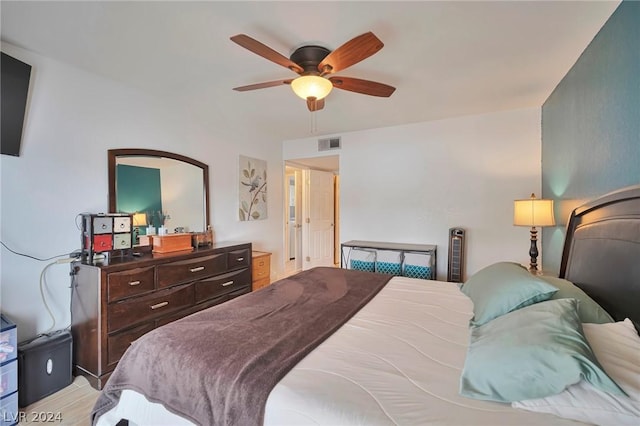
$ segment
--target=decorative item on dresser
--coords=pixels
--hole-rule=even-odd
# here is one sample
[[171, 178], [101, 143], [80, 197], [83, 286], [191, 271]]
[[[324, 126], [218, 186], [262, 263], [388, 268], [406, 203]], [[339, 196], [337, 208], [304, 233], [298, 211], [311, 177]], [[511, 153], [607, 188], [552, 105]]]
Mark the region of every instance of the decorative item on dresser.
[[82, 252], [82, 256], [90, 260], [97, 254], [111, 253], [120, 256], [128, 254], [133, 245], [133, 214], [119, 213], [98, 214], [82, 213], [82, 232], [81, 236]]
[[252, 291], [255, 291], [270, 284], [270, 267], [271, 253], [259, 251], [252, 251]]
[[72, 264], [73, 277], [72, 286], [72, 330], [74, 342], [74, 373], [85, 375], [93, 387], [101, 389], [131, 342], [155, 328], [201, 310], [221, 303], [251, 291], [251, 243], [225, 243], [221, 242], [204, 249], [197, 249], [192, 252], [160, 255], [147, 253], [137, 258], [128, 257], [107, 259], [104, 263], [76, 262]]

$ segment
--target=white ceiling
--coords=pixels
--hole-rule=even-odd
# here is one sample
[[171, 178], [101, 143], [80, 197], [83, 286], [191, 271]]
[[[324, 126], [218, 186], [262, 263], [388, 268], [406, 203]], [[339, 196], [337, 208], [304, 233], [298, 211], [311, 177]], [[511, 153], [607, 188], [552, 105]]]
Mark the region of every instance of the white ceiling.
[[386, 44], [377, 54], [337, 74], [387, 83], [397, 88], [391, 98], [378, 98], [335, 89], [326, 100], [325, 109], [316, 113], [316, 134], [331, 134], [510, 109], [540, 107], [618, 5], [620, 1], [444, 2], [263, 2], [14, 2], [1, 1], [1, 40], [116, 80], [182, 105], [214, 127], [223, 136], [278, 141], [311, 136], [311, 118], [304, 101], [296, 97], [287, 85], [243, 93], [232, 91], [232, 87], [296, 76], [291, 72], [230, 42], [229, 37], [243, 32], [286, 56], [302, 44], [320, 44], [332, 50], [363, 32], [372, 31]]

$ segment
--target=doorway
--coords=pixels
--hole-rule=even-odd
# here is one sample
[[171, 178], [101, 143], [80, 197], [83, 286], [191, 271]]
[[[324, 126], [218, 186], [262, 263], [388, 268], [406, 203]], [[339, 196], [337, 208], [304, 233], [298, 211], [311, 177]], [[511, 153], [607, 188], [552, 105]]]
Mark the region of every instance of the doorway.
[[284, 191], [285, 197], [285, 225], [284, 252], [285, 266], [284, 271], [287, 276], [302, 270], [302, 252], [301, 248], [302, 238], [302, 170], [287, 165], [285, 168], [285, 187]]
[[338, 217], [339, 195], [338, 156], [332, 156], [290, 160], [285, 161], [284, 186], [284, 272], [286, 276], [317, 266], [339, 266], [338, 248], [339, 234]]

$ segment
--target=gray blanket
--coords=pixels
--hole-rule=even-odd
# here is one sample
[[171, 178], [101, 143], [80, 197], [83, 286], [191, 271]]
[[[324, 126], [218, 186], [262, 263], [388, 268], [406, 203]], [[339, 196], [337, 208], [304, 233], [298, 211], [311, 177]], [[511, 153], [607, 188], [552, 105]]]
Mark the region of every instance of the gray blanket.
[[170, 411], [201, 425], [262, 425], [265, 405], [269, 393], [282, 377], [305, 356], [342, 325], [379, 292], [392, 276], [359, 271], [331, 268], [314, 268], [277, 282], [260, 290], [197, 313], [154, 330], [140, 338], [127, 350], [98, 399], [92, 413], [92, 423], [96, 423], [98, 417], [116, 405], [122, 390], [131, 389], [145, 395], [148, 400], [161, 403]]

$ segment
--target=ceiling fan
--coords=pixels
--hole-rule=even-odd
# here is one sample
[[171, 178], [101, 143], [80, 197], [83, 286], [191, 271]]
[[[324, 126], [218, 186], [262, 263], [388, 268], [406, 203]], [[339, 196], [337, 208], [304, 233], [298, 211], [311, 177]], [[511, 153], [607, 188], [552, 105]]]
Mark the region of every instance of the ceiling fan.
[[324, 99], [334, 87], [340, 89], [373, 96], [388, 97], [395, 91], [394, 87], [385, 84], [367, 80], [348, 77], [332, 76], [327, 76], [347, 68], [371, 56], [380, 50], [385, 45], [371, 32], [367, 32], [350, 40], [333, 51], [323, 47], [315, 45], [302, 46], [294, 51], [289, 59], [260, 42], [244, 34], [235, 35], [230, 38], [235, 43], [264, 58], [289, 69], [300, 76], [292, 79], [285, 79], [242, 86], [232, 89], [238, 91], [247, 91], [283, 85], [290, 85], [295, 93], [307, 102], [307, 106], [310, 111], [321, 110], [324, 106]]

